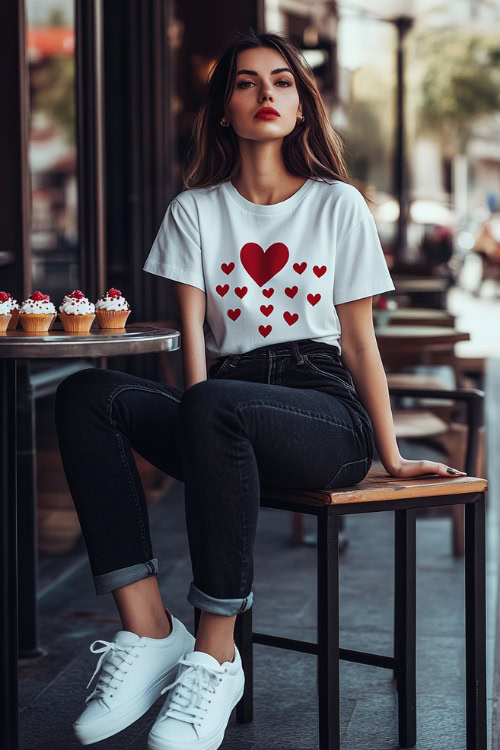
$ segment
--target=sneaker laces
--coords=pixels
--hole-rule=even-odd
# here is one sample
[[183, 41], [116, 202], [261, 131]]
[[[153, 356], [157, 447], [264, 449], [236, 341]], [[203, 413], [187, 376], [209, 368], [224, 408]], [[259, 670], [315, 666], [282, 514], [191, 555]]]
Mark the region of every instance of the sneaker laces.
[[171, 694], [168, 706], [163, 714], [158, 717], [158, 722], [163, 721], [169, 717], [200, 726], [203, 718], [208, 709], [201, 705], [203, 700], [210, 702], [206, 694], [214, 694], [218, 683], [223, 679], [218, 676], [228, 671], [223, 668], [218, 669], [192, 662], [188, 659], [180, 659], [178, 664], [187, 666], [187, 669], [182, 669], [179, 675], [174, 682], [162, 689], [161, 695], [175, 687], [178, 688]]
[[[106, 701], [110, 694], [110, 690], [117, 687], [112, 685], [113, 680], [123, 681], [117, 674], [127, 674], [128, 670], [124, 669], [125, 664], [131, 665], [134, 663], [128, 660], [121, 652], [133, 657], [138, 658], [139, 654], [133, 654], [133, 649], [140, 647], [145, 647], [145, 644], [137, 644], [125, 646], [120, 644], [99, 639], [93, 642], [90, 647], [91, 652], [97, 654], [101, 654], [94, 672], [87, 686], [87, 690], [101, 667], [102, 671], [96, 684], [94, 691], [86, 698], [85, 702], [87, 703], [94, 698], [101, 698], [106, 705], [108, 705]], [[100, 643], [104, 645], [99, 648], [93, 648]], [[113, 671], [108, 668], [113, 666]]]

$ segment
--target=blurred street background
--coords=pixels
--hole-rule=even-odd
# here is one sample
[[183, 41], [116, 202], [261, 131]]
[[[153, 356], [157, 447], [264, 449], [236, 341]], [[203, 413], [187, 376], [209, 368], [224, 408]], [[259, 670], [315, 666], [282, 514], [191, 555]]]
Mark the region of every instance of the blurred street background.
[[[172, 282], [141, 271], [168, 203], [181, 189], [181, 177], [194, 118], [203, 100], [209, 71], [233, 29], [288, 32], [312, 68], [334, 127], [342, 134], [353, 182], [367, 194], [397, 290], [374, 300], [374, 321], [389, 384], [440, 391], [438, 399], [401, 398], [393, 403], [401, 453], [409, 458], [432, 457], [462, 469], [469, 426], [465, 412], [446, 395], [451, 389], [474, 388], [484, 392], [484, 411], [472, 473], [487, 478], [488, 720], [489, 750], [500, 750], [500, 627], [498, 587], [500, 480], [500, 0], [239, 0], [14, 0], [0, 9], [0, 67], [4, 70], [0, 122], [1, 201], [0, 286], [20, 302], [38, 288], [59, 305], [63, 295], [79, 287], [93, 301], [114, 285], [131, 304], [130, 321], [180, 328]], [[21, 572], [20, 615], [26, 625], [20, 645], [20, 729], [22, 750], [66, 750], [78, 746], [70, 725], [83, 708], [86, 684], [96, 664], [87, 649], [94, 638], [110, 638], [120, 625], [110, 597], [95, 597], [79, 525], [60, 462], [53, 417], [55, 388], [71, 371], [89, 366], [110, 367], [183, 387], [181, 350], [168, 354], [93, 360], [44, 360], [20, 366], [21, 398], [31, 420], [25, 487], [32, 489], [19, 499], [27, 529], [33, 524], [35, 541], [21, 536], [26, 562]], [[463, 615], [463, 516], [428, 511], [418, 518], [418, 750], [462, 750], [465, 746]], [[315, 639], [315, 538], [310, 519], [284, 525], [282, 512], [263, 510], [256, 552], [255, 630]], [[347, 518], [341, 562], [343, 646], [390, 653], [392, 632], [393, 521], [390, 513]], [[255, 646], [256, 709], [253, 725], [229, 724], [224, 749], [312, 750], [318, 746], [315, 658], [283, 651], [276, 655], [276, 684], [264, 684], [260, 667], [270, 657], [271, 649]], [[162, 474], [136, 454], [153, 520], [155, 550], [162, 563], [161, 585], [166, 605], [191, 628], [192, 610], [185, 600], [190, 574], [180, 483]], [[397, 748], [397, 697], [390, 673], [359, 665], [342, 664], [342, 747], [348, 750]], [[142, 720], [101, 746], [110, 749], [143, 747], [158, 704]]]

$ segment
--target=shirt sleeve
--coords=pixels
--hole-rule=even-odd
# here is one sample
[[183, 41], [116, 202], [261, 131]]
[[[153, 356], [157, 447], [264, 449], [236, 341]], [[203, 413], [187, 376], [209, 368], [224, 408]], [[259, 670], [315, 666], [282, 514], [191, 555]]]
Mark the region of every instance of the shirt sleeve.
[[174, 198], [169, 205], [149, 254], [144, 265], [143, 270], [157, 275], [194, 286], [205, 292], [205, 286], [199, 229], [195, 218], [180, 204], [178, 200]]
[[333, 303], [336, 305], [389, 291], [395, 288], [389, 272], [373, 216], [366, 205], [364, 215], [347, 234], [336, 251], [336, 256], [333, 292]]

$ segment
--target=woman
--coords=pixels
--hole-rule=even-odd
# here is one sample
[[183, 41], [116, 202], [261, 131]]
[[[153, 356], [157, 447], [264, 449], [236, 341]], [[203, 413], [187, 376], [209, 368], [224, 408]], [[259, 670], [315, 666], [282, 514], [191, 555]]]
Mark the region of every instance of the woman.
[[[253, 552], [261, 484], [272, 487], [331, 488], [361, 482], [371, 466], [374, 445], [387, 472], [400, 478], [457, 472], [440, 463], [402, 459], [396, 443], [386, 380], [372, 326], [372, 296], [393, 289], [372, 216], [360, 192], [349, 183], [338, 136], [333, 131], [310, 68], [292, 43], [282, 35], [238, 32], [212, 70], [206, 100], [195, 122], [193, 148], [182, 191], [169, 205], [144, 269], [175, 281], [181, 316], [185, 391], [113, 370], [88, 369], [67, 378], [58, 390], [56, 412], [58, 433], [65, 470], [86, 541], [97, 594], [112, 592], [124, 627], [110, 643], [102, 640], [99, 680], [74, 728], [81, 741], [88, 744], [118, 732], [145, 712], [162, 691], [169, 693], [148, 738], [150, 749], [194, 748], [213, 750], [221, 745], [231, 711], [243, 694], [244, 676], [233, 634], [236, 615], [252, 606]], [[185, 482], [186, 518], [193, 577], [187, 600], [202, 611], [196, 641], [162, 604], [157, 583], [158, 562], [152, 553], [146, 506], [131, 447], [160, 469]], [[216, 360], [207, 373], [205, 355]], [[79, 440], [72, 440], [77, 422]]]

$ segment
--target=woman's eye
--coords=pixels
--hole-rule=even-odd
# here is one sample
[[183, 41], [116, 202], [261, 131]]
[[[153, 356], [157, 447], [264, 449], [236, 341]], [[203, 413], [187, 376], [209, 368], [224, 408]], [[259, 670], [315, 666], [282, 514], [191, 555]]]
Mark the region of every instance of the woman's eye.
[[[253, 82], [251, 81], [243, 81], [238, 83], [238, 88], [246, 88], [248, 87], [244, 84], [253, 84]], [[287, 87], [293, 85], [289, 81], [285, 79], [280, 79], [282, 80], [275, 82], [278, 83], [285, 83]]]

